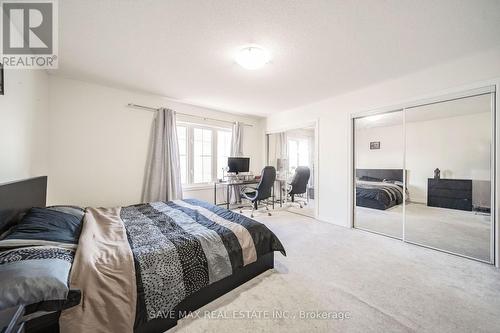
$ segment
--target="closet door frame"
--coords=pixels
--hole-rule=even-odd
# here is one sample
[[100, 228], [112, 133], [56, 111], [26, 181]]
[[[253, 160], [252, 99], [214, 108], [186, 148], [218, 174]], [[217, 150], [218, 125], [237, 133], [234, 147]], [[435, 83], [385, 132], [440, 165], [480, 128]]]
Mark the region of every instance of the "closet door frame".
[[[350, 114], [350, 137], [349, 180], [349, 193], [350, 217], [349, 226], [355, 229], [355, 191], [354, 187], [355, 181], [355, 170], [356, 164], [355, 153], [355, 120], [359, 118], [388, 113], [403, 110], [403, 134], [404, 138], [403, 161], [404, 186], [406, 187], [406, 110], [422, 106], [462, 99], [476, 96], [489, 94], [491, 97], [491, 147], [490, 151], [491, 199], [490, 244], [490, 260], [487, 261], [413, 242], [407, 241], [405, 235], [405, 229], [406, 219], [405, 210], [406, 204], [403, 204], [403, 230], [402, 241], [406, 243], [413, 244], [424, 247], [478, 261], [494, 265], [500, 268], [500, 247], [498, 243], [500, 238], [500, 232], [497, 220], [499, 209], [496, 199], [500, 197], [500, 190], [496, 184], [496, 180], [499, 176], [498, 164], [500, 156], [500, 151], [498, 151], [500, 146], [500, 119], [496, 115], [498, 105], [500, 105], [500, 78], [484, 82], [459, 88], [452, 89], [405, 102], [395, 105]], [[356, 228], [361, 230], [383, 235], [388, 236], [371, 230]], [[404, 202], [406, 202], [406, 193], [404, 193]]]

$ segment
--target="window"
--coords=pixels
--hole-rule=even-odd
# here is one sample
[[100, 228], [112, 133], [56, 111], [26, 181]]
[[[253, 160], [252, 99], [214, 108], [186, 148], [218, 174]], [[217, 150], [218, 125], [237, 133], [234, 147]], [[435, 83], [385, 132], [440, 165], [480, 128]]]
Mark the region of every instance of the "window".
[[297, 166], [309, 166], [310, 157], [309, 148], [309, 141], [306, 139], [288, 139], [288, 149], [289, 171], [293, 173]]
[[183, 184], [187, 182], [187, 176], [188, 172], [187, 167], [187, 127], [183, 126], [177, 126], [177, 130], [179, 149], [180, 160], [181, 176], [181, 181]]
[[289, 170], [290, 172], [294, 172], [295, 169], [298, 165], [298, 142], [295, 140], [289, 140], [288, 143], [288, 150]]
[[194, 155], [193, 180], [194, 183], [201, 183], [208, 182], [212, 181], [212, 130], [206, 129], [194, 128], [194, 141], [193, 145]]
[[298, 160], [299, 166], [309, 166], [309, 157], [310, 159], [309, 150], [309, 144], [308, 140], [301, 140], [299, 141], [298, 150]]
[[199, 184], [208, 183], [223, 177], [223, 170], [227, 165], [227, 159], [230, 155], [231, 135], [231, 130], [229, 129], [178, 122], [177, 126], [179, 147], [181, 174], [181, 180], [183, 184]]

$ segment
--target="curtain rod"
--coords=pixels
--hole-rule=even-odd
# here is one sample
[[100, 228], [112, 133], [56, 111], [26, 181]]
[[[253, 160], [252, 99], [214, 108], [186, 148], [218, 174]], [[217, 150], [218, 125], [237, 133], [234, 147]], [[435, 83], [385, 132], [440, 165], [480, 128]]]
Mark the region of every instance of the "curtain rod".
[[[199, 118], [205, 120], [209, 120], [234, 124], [237, 122], [231, 121], [223, 120], [212, 118], [194, 115], [190, 114], [182, 113], [175, 111], [173, 111], [177, 114], [192, 117]], [[158, 108], [150, 107], [136, 104], [132, 103], [128, 103], [127, 106], [129, 107], [142, 109], [150, 111], [156, 111], [160, 109]], [[244, 126], [253, 127], [253, 125], [240, 122], [240, 124]]]

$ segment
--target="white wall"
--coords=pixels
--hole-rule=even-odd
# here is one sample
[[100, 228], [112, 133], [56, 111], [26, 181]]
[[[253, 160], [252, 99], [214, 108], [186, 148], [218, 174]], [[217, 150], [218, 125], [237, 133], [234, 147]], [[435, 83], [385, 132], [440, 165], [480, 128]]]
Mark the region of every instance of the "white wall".
[[318, 168], [319, 182], [319, 219], [344, 226], [350, 225], [350, 167], [351, 152], [350, 148], [351, 136], [351, 114], [397, 104], [418, 99], [439, 93], [445, 93], [455, 88], [473, 84], [480, 81], [500, 78], [500, 48], [496, 47], [488, 52], [461, 59], [393, 80], [387, 81], [352, 92], [298, 108], [272, 115], [267, 120], [267, 131], [275, 131], [289, 127], [298, 127], [302, 124], [319, 119], [319, 164]]
[[[401, 124], [397, 125], [378, 127], [360, 129], [356, 127], [355, 134], [355, 167], [359, 169], [403, 169], [404, 147], [402, 116], [401, 118]], [[370, 142], [380, 142], [380, 149], [370, 150]]]
[[0, 183], [47, 174], [48, 164], [47, 159], [48, 127], [48, 76], [44, 70], [5, 70], [5, 95], [0, 95]]
[[[442, 178], [467, 179], [473, 179], [473, 206], [490, 207], [490, 156], [491, 134], [491, 113], [479, 113], [475, 114], [406, 123], [406, 155], [407, 185], [412, 202], [427, 203], [427, 179], [433, 177], [434, 168], [440, 168]], [[356, 168], [368, 169], [387, 168], [402, 168], [404, 143], [402, 129], [402, 125], [360, 129], [356, 131]], [[373, 141], [380, 141], [382, 147], [378, 150], [369, 150], [369, 144]]]
[[[171, 108], [179, 112], [232, 121], [240, 120], [253, 125], [244, 129], [243, 144], [244, 154], [251, 158], [251, 167], [255, 173], [259, 172], [264, 163], [264, 121], [259, 118], [238, 116], [208, 109], [174, 102], [158, 96], [142, 94], [79, 81], [50, 76], [49, 171], [48, 204], [72, 204], [84, 206], [109, 206], [133, 204], [140, 202], [151, 127], [154, 113], [143, 110], [125, 107], [130, 102], [150, 106], [163, 106]], [[213, 188], [185, 191], [185, 197], [197, 197], [211, 202], [213, 198]]]

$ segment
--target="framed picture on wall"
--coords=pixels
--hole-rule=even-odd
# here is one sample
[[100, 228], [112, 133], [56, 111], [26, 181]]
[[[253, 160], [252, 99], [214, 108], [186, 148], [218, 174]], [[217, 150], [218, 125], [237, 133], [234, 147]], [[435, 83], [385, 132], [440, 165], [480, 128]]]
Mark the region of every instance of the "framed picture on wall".
[[380, 149], [380, 142], [370, 142], [370, 150]]
[[0, 95], [4, 95], [4, 86], [5, 88], [4, 79], [4, 70], [3, 65], [4, 64], [0, 63]]

